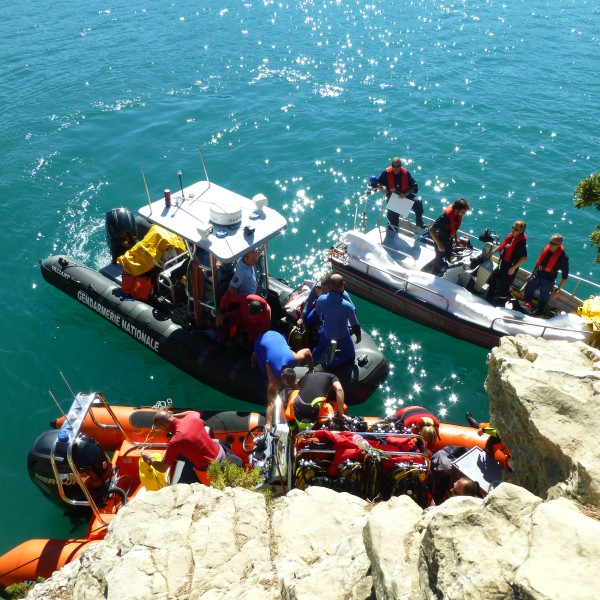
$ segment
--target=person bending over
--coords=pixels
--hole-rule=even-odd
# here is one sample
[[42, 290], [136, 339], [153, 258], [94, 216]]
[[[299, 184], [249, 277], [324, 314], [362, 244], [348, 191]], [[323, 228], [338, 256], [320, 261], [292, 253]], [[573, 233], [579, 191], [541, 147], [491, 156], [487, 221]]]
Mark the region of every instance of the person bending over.
[[433, 272], [436, 276], [442, 273], [444, 262], [449, 260], [451, 256], [453, 244], [456, 239], [464, 214], [470, 210], [470, 206], [468, 202], [465, 198], [459, 198], [452, 204], [445, 207], [442, 213], [429, 229], [430, 234], [434, 242], [435, 254], [435, 260]]
[[180, 458], [186, 463], [183, 472], [187, 474], [180, 479], [180, 483], [190, 483], [198, 480], [192, 468], [199, 469], [206, 469], [213, 461], [218, 460], [223, 464], [227, 460], [241, 467], [243, 463], [240, 458], [224, 449], [219, 442], [211, 438], [198, 411], [187, 411], [173, 414], [165, 410], [160, 410], [154, 415], [153, 426], [158, 429], [172, 435], [167, 444], [167, 448], [162, 460], [154, 460], [149, 452], [142, 452], [141, 457], [148, 464], [160, 472], [165, 472]]
[[281, 377], [282, 371], [287, 367], [294, 367], [304, 363], [308, 365], [309, 370], [313, 370], [313, 360], [311, 351], [307, 348], [296, 351], [291, 350], [283, 335], [273, 330], [269, 330], [259, 336], [255, 342], [251, 362], [252, 366], [258, 366], [261, 372], [268, 379], [267, 396], [266, 421], [265, 426], [267, 430], [272, 424], [273, 408], [276, 395], [282, 386]]

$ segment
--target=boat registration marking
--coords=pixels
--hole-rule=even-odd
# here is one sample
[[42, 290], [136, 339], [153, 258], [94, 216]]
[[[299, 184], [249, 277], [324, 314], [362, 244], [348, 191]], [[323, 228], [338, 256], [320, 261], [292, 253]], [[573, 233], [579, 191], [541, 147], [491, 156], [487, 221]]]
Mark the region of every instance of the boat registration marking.
[[84, 292], [80, 290], [77, 293], [77, 299], [103, 317], [114, 324], [139, 341], [154, 351], [158, 353], [159, 351], [160, 342], [149, 335], [145, 332], [128, 321], [119, 314], [90, 297]]

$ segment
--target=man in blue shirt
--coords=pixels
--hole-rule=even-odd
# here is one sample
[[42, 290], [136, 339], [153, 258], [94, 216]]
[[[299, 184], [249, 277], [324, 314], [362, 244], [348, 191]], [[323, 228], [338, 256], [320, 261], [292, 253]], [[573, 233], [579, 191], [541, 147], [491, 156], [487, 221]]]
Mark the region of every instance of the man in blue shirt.
[[257, 290], [256, 266], [265, 247], [261, 246], [260, 248], [250, 251], [238, 260], [233, 278], [231, 280], [228, 290], [229, 294], [240, 294], [245, 295], [252, 294], [256, 294]]
[[355, 348], [350, 331], [356, 336], [356, 343], [361, 342], [361, 329], [357, 319], [355, 308], [352, 303], [344, 299], [344, 282], [342, 276], [338, 274], [333, 274], [330, 279], [329, 286], [329, 292], [319, 297], [317, 301], [315, 311], [323, 317], [323, 326], [319, 341], [312, 353], [315, 364], [322, 362], [323, 355], [334, 339], [339, 351], [329, 366], [333, 368], [355, 359]]
[[[301, 315], [297, 322], [298, 327], [304, 324], [310, 327], [315, 327], [321, 324], [320, 318], [315, 309], [317, 300], [320, 296], [329, 293], [329, 283], [333, 273], [331, 272], [326, 272], [321, 278], [319, 282], [312, 288], [302, 309]], [[345, 290], [342, 295], [344, 299], [353, 304], [348, 294]]]
[[292, 351], [283, 335], [273, 330], [268, 330], [257, 338], [254, 344], [254, 352], [251, 358], [251, 366], [258, 366], [264, 376], [268, 377], [266, 420], [265, 427], [271, 427], [274, 401], [278, 390], [282, 387], [281, 376], [283, 370], [288, 367], [293, 367], [306, 363], [310, 371], [314, 368], [310, 348], [305, 348], [298, 351]]

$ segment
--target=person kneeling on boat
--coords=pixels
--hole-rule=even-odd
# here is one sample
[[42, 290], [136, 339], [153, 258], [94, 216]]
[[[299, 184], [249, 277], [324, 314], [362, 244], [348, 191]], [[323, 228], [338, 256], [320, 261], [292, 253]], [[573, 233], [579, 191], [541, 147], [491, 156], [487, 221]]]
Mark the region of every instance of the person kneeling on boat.
[[427, 448], [433, 446], [439, 438], [439, 422], [438, 418], [426, 409], [419, 406], [410, 406], [399, 409], [394, 415], [395, 425], [397, 429], [404, 428], [410, 432], [421, 436], [425, 442]]
[[[302, 378], [297, 379], [295, 369], [287, 368], [282, 371], [281, 382], [286, 387], [295, 388], [290, 395], [286, 409], [286, 419], [297, 432], [310, 428], [314, 423], [326, 421], [335, 414], [341, 419], [345, 418], [346, 407], [344, 403], [344, 390], [336, 375], [321, 371], [309, 371]], [[335, 402], [335, 413], [333, 406]]]
[[271, 328], [271, 310], [266, 300], [260, 296], [253, 294], [246, 295], [236, 294], [224, 296], [219, 308], [220, 312], [217, 318], [217, 330], [220, 344], [224, 343], [227, 339], [235, 337], [240, 327], [244, 328], [247, 339], [241, 342], [249, 344], [251, 349], [258, 336]]
[[313, 358], [310, 349], [306, 348], [296, 351], [291, 349], [282, 334], [273, 330], [269, 330], [259, 336], [255, 342], [251, 362], [252, 366], [258, 366], [264, 376], [268, 377], [266, 418], [265, 429], [271, 428], [275, 397], [282, 386], [281, 376], [284, 369], [288, 367], [292, 368], [306, 362], [310, 372], [313, 370]]
[[452, 252], [453, 244], [456, 240], [457, 233], [460, 227], [463, 215], [470, 210], [470, 206], [468, 202], [465, 198], [459, 198], [452, 204], [445, 207], [442, 213], [429, 229], [430, 234], [434, 242], [435, 254], [435, 260], [433, 274], [437, 275], [442, 273], [444, 262], [450, 259]]
[[198, 412], [194, 411], [186, 411], [174, 414], [165, 410], [160, 410], [154, 415], [153, 427], [172, 435], [168, 441], [167, 448], [162, 460], [153, 460], [151, 453], [141, 452], [142, 459], [159, 472], [166, 472], [178, 459], [183, 459], [184, 468], [178, 483], [191, 483], [199, 481], [193, 469], [205, 470], [215, 459], [223, 465], [227, 459], [238, 466], [243, 466], [242, 460], [225, 448], [217, 441], [211, 438]]
[[351, 334], [356, 336], [356, 343], [360, 342], [362, 338], [361, 329], [357, 319], [355, 308], [353, 304], [344, 299], [344, 281], [341, 275], [333, 274], [329, 282], [329, 292], [317, 299], [315, 311], [323, 318], [323, 326], [317, 346], [313, 350], [313, 357], [316, 363], [322, 362], [323, 356], [335, 339], [338, 352], [329, 364], [330, 368], [335, 368], [355, 359], [355, 346], [352, 339]]

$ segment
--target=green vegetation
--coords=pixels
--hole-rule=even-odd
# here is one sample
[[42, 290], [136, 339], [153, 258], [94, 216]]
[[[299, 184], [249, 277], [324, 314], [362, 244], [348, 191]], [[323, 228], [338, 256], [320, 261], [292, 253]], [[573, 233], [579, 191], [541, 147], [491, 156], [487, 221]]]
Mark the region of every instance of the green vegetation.
[[41, 577], [34, 582], [23, 582], [14, 584], [7, 587], [2, 597], [11, 600], [16, 600], [21, 598], [25, 598], [29, 592], [37, 583], [41, 583], [45, 581], [45, 579]]
[[207, 472], [210, 482], [211, 487], [222, 490], [226, 487], [240, 487], [254, 491], [258, 491], [263, 494], [267, 503], [271, 500], [273, 494], [268, 490], [261, 490], [257, 489], [265, 481], [261, 474], [260, 469], [256, 468], [249, 470], [245, 470], [244, 467], [239, 467], [228, 461], [227, 460], [222, 468], [218, 461], [213, 461], [208, 467]]
[[[597, 210], [600, 210], [600, 173], [596, 172], [581, 180], [574, 190], [574, 205], [578, 208], [583, 208], [591, 206], [595, 206]], [[590, 239], [596, 246], [598, 250], [598, 255], [594, 262], [600, 263], [600, 225], [596, 225], [596, 230], [590, 234]]]

